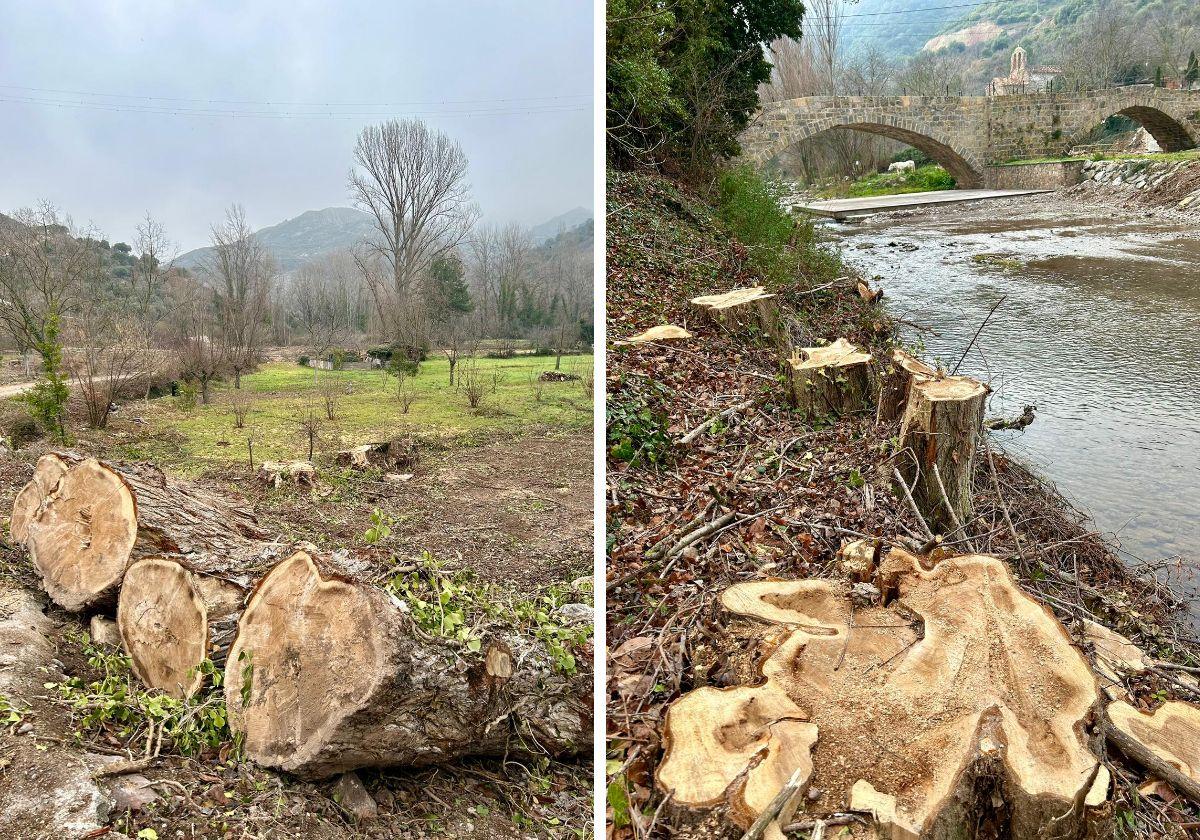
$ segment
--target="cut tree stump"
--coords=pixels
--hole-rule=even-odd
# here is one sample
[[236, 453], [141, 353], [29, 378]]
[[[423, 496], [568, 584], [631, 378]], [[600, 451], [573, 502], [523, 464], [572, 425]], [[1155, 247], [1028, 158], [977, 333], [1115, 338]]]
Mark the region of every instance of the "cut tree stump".
[[304, 460], [296, 460], [284, 462], [265, 461], [260, 464], [257, 474], [259, 481], [277, 490], [285, 484], [293, 484], [299, 487], [314, 487], [317, 479], [317, 472], [313, 464]]
[[336, 462], [339, 466], [361, 469], [376, 468], [392, 470], [410, 468], [418, 462], [418, 450], [414, 441], [407, 439], [394, 440], [369, 443], [337, 453]]
[[1115, 701], [1108, 705], [1106, 711], [1109, 722], [1106, 732], [1108, 738], [1122, 753], [1170, 785], [1180, 794], [1200, 804], [1200, 708], [1186, 702], [1174, 701], [1164, 703], [1152, 714], [1142, 712], [1124, 701]]
[[268, 537], [250, 514], [196, 486], [167, 479], [161, 471], [151, 465], [102, 461], [62, 451], [55, 455], [70, 466], [57, 485], [42, 501], [35, 516], [27, 524], [26, 546], [50, 597], [66, 610], [98, 609], [114, 605], [118, 588], [130, 563], [140, 557], [161, 555], [239, 557], [254, 549], [254, 543]]
[[768, 293], [762, 286], [737, 289], [721, 294], [701, 296], [690, 301], [693, 308], [701, 318], [733, 331], [759, 331], [777, 345], [783, 348], [787, 343], [775, 294]]
[[793, 404], [809, 418], [826, 414], [838, 416], [860, 411], [868, 405], [872, 396], [873, 385], [871, 368], [872, 356], [841, 337], [830, 345], [819, 347], [797, 348], [786, 364]]
[[590, 751], [592, 740], [592, 682], [590, 668], [581, 660], [578, 672], [569, 676], [556, 668], [541, 643], [514, 634], [484, 639], [480, 652], [472, 653], [461, 643], [422, 633], [393, 596], [348, 572], [343, 565], [299, 551], [270, 570], [251, 592], [227, 661], [224, 688], [232, 728], [244, 734], [245, 753], [257, 763], [308, 778], [320, 778], [367, 766], [426, 765], [466, 755], [558, 755]]
[[15, 542], [22, 544], [27, 540], [29, 523], [36, 517], [45, 501], [57, 488], [60, 480], [67, 472], [69, 464], [56, 454], [50, 453], [39, 458], [32, 479], [18, 493], [14, 501], [13, 510], [10, 520], [10, 532]]
[[949, 533], [969, 521], [972, 507], [971, 484], [978, 437], [981, 431], [987, 387], [977, 380], [967, 377], [946, 377], [938, 379], [913, 381], [906, 407], [900, 435], [899, 471], [910, 488], [917, 507], [931, 527]]
[[881, 384], [876, 417], [877, 423], [892, 423], [902, 418], [913, 382], [940, 378], [938, 371], [914, 356], [901, 349], [893, 349], [890, 364], [885, 366], [881, 374]]
[[849, 583], [830, 580], [760, 581], [733, 586], [720, 599], [727, 612], [768, 625], [773, 652], [759, 664], [761, 681], [750, 686], [696, 689], [670, 705], [664, 724], [665, 753], [655, 781], [676, 806], [700, 810], [721, 808], [742, 828], [749, 826], [798, 769], [814, 794], [805, 805], [807, 820], [853, 809], [873, 812], [884, 837], [970, 837], [985, 820], [1013, 840], [1054, 837], [1103, 836], [1109, 775], [1092, 751], [1088, 730], [1100, 708], [1096, 679], [1054, 614], [1021, 591], [1001, 559], [975, 555], [946, 558], [926, 568], [922, 559], [893, 548], [882, 561], [875, 583], [891, 600], [885, 605], [853, 606]]
[[178, 559], [165, 557], [147, 557], [136, 561], [127, 570], [118, 596], [117, 622], [122, 645], [130, 656], [134, 674], [145, 684], [178, 698], [193, 696], [202, 686], [206, 677], [198, 668], [206, 658], [218, 668], [222, 667], [235, 632], [237, 619], [254, 577], [247, 563], [225, 562], [215, 569], [210, 558], [207, 573], [199, 563], [188, 564]]

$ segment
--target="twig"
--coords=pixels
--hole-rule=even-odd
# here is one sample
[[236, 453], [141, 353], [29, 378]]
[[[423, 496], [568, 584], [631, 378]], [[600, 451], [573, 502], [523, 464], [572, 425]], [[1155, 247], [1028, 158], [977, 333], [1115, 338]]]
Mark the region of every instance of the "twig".
[[741, 838], [741, 840], [760, 840], [770, 825], [774, 823], [786, 824], [793, 816], [805, 786], [803, 775], [806, 768], [798, 768], [789, 779], [787, 783], [777, 794]]
[[617, 588], [638, 578], [658, 566], [665, 560], [680, 552], [686, 547], [720, 529], [735, 519], [736, 513], [730, 512], [708, 524], [689, 533], [662, 555], [642, 565], [638, 569], [606, 586], [606, 592], [610, 592]]
[[999, 306], [1008, 296], [1004, 295], [995, 303], [964, 350], [962, 355], [951, 371], [951, 375], [956, 375], [962, 363], [996, 310]]
[[934, 534], [926, 522], [915, 502], [907, 485], [902, 476], [897, 468], [893, 468], [893, 474], [902, 489], [910, 508], [917, 518], [926, 536], [931, 539], [934, 539]]
[[755, 399], [750, 399], [737, 404], [722, 411], [705, 421], [682, 437], [679, 441], [679, 445], [688, 445], [712, 426], [720, 420], [750, 407], [755, 403]]

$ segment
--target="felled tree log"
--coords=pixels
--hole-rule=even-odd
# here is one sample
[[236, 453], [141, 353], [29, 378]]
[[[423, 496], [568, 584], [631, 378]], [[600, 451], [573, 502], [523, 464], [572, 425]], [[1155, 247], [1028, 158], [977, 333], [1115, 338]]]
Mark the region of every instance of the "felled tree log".
[[722, 294], [700, 296], [689, 301], [698, 316], [733, 331], [758, 331], [779, 346], [785, 346], [786, 342], [778, 304], [774, 294], [769, 293], [761, 286], [733, 290]]
[[881, 374], [881, 384], [876, 419], [878, 423], [890, 423], [900, 419], [903, 415], [913, 381], [921, 381], [939, 378], [938, 371], [904, 350], [893, 349], [890, 364], [885, 366]]
[[10, 533], [16, 543], [23, 544], [28, 537], [29, 523], [36, 517], [45, 501], [56, 489], [61, 478], [66, 474], [69, 464], [61, 457], [53, 452], [39, 458], [32, 478], [18, 493], [14, 501], [13, 510], [10, 520]]
[[873, 387], [871, 370], [872, 354], [860, 350], [842, 337], [829, 345], [820, 347], [797, 348], [794, 355], [786, 363], [793, 402], [807, 417], [823, 415], [841, 415], [861, 411], [870, 401]]
[[1170, 785], [1178, 793], [1200, 804], [1200, 708], [1188, 703], [1175, 701], [1165, 703], [1152, 714], [1143, 713], [1124, 701], [1115, 701], [1107, 706], [1108, 725], [1105, 730], [1109, 740], [1125, 755]]
[[228, 558], [217, 567], [213, 558], [204, 558], [189, 564], [175, 557], [145, 557], [129, 566], [120, 589], [117, 612], [117, 623], [122, 645], [130, 656], [134, 674], [146, 685], [160, 689], [174, 697], [191, 697], [206, 681], [199, 665], [207, 658], [218, 668], [224, 665], [244, 599], [254, 579], [247, 562], [235, 563]]
[[365, 766], [426, 765], [466, 755], [566, 754], [589, 750], [592, 742], [592, 693], [590, 667], [570, 676], [556, 669], [541, 643], [512, 634], [484, 640], [481, 652], [471, 653], [462, 644], [424, 634], [392, 596], [329, 561], [299, 551], [266, 573], [249, 596], [225, 670], [226, 699], [232, 728], [244, 734], [245, 754], [261, 765], [316, 779]]
[[1049, 825], [1057, 838], [1079, 838], [1102, 825], [1109, 775], [1092, 751], [1087, 729], [1099, 709], [1095, 676], [1051, 612], [1020, 591], [1002, 560], [984, 555], [942, 559], [927, 570], [916, 556], [892, 549], [881, 564], [876, 582], [892, 599], [884, 606], [852, 607], [848, 583], [828, 580], [761, 581], [735, 585], [721, 596], [727, 613], [767, 625], [774, 650], [760, 665], [761, 682], [728, 689], [700, 688], [683, 696], [668, 709], [664, 729], [665, 754], [655, 781], [677, 806], [704, 811], [718, 807], [745, 829], [798, 769], [819, 795], [805, 803], [807, 815], [815, 818], [853, 808], [873, 812], [885, 838], [968, 837], [987, 819], [1001, 835], [1019, 840], [1045, 837]]
[[212, 556], [237, 557], [252, 549], [252, 542], [268, 537], [250, 513], [230, 505], [198, 487], [170, 480], [152, 465], [100, 461], [70, 453], [56, 453], [70, 467], [55, 487], [41, 502], [36, 516], [29, 521], [25, 544], [51, 598], [70, 612], [112, 605], [127, 568], [133, 560], [150, 555]]
[[903, 454], [897, 461], [900, 472], [910, 488], [915, 503], [930, 526], [948, 532], [969, 521], [971, 510], [971, 483], [978, 436], [981, 430], [987, 387], [980, 382], [968, 377], [946, 377], [941, 379], [913, 381], [900, 432], [900, 447]]

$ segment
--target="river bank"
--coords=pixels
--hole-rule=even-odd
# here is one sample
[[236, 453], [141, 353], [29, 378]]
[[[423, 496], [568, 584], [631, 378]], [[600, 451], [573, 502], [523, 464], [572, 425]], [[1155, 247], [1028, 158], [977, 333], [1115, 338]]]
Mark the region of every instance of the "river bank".
[[[809, 346], [843, 336], [882, 357], [901, 336], [896, 314], [858, 295], [856, 278], [836, 253], [798, 266], [799, 272], [781, 283], [757, 274], [748, 248], [729, 233], [710, 204], [661, 178], [623, 173], [611, 175], [608, 187], [608, 400], [608, 803], [612, 837], [740, 837], [729, 822], [670, 807], [657, 780], [667, 708], [691, 689], [749, 684], [761, 651], [731, 633], [719, 602], [732, 583], [819, 578], [847, 581], [837, 553], [847, 539], [876, 537], [917, 551], [922, 526], [891, 483], [889, 442], [899, 431], [862, 414], [812, 424], [790, 409], [778, 383], [778, 354], [762, 342], [696, 322], [687, 303], [691, 297], [765, 283], [786, 310], [793, 342]], [[1200, 666], [1200, 645], [1162, 585], [1133, 571], [1082, 513], [1021, 462], [988, 443], [983, 447], [972, 483], [975, 511], [967, 536], [946, 543], [952, 551], [980, 551], [1006, 560], [1021, 589], [1053, 611], [1093, 666], [1097, 661], [1090, 628], [1100, 625], [1124, 634], [1155, 660]], [[1110, 816], [1124, 824], [1130, 837], [1184, 836], [1178, 825], [1197, 821], [1197, 812], [1182, 799], [1166, 802], [1136, 793], [1146, 772], [1111, 753]], [[1146, 710], [1172, 699], [1200, 699], [1197, 689], [1157, 665], [1104, 683]], [[687, 327], [692, 337], [675, 342], [623, 343], [636, 332], [666, 323]], [[829, 789], [823, 788], [805, 805], [807, 814], [828, 815], [843, 806], [841, 789]], [[895, 277], [882, 280], [888, 296]]]

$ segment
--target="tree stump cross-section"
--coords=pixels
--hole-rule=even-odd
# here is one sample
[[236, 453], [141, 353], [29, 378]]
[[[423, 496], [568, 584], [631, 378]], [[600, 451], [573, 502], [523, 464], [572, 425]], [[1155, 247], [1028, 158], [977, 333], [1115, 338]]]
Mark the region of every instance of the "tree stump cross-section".
[[722, 808], [745, 829], [798, 768], [821, 795], [805, 807], [817, 817], [868, 802], [886, 837], [967, 837], [983, 817], [1004, 826], [1015, 840], [1040, 837], [1051, 824], [1057, 837], [1080, 838], [1103, 817], [1109, 776], [1092, 752], [1089, 732], [1100, 703], [1096, 679], [1054, 615], [1020, 591], [1000, 559], [976, 555], [947, 558], [928, 568], [916, 557], [893, 549], [882, 562], [876, 581], [890, 600], [886, 606], [853, 607], [847, 583], [827, 580], [765, 581], [736, 585], [721, 596], [725, 611], [787, 631], [760, 667], [760, 684], [727, 689], [699, 688], [673, 703], [664, 725], [665, 754], [655, 781], [676, 805], [696, 809]]

